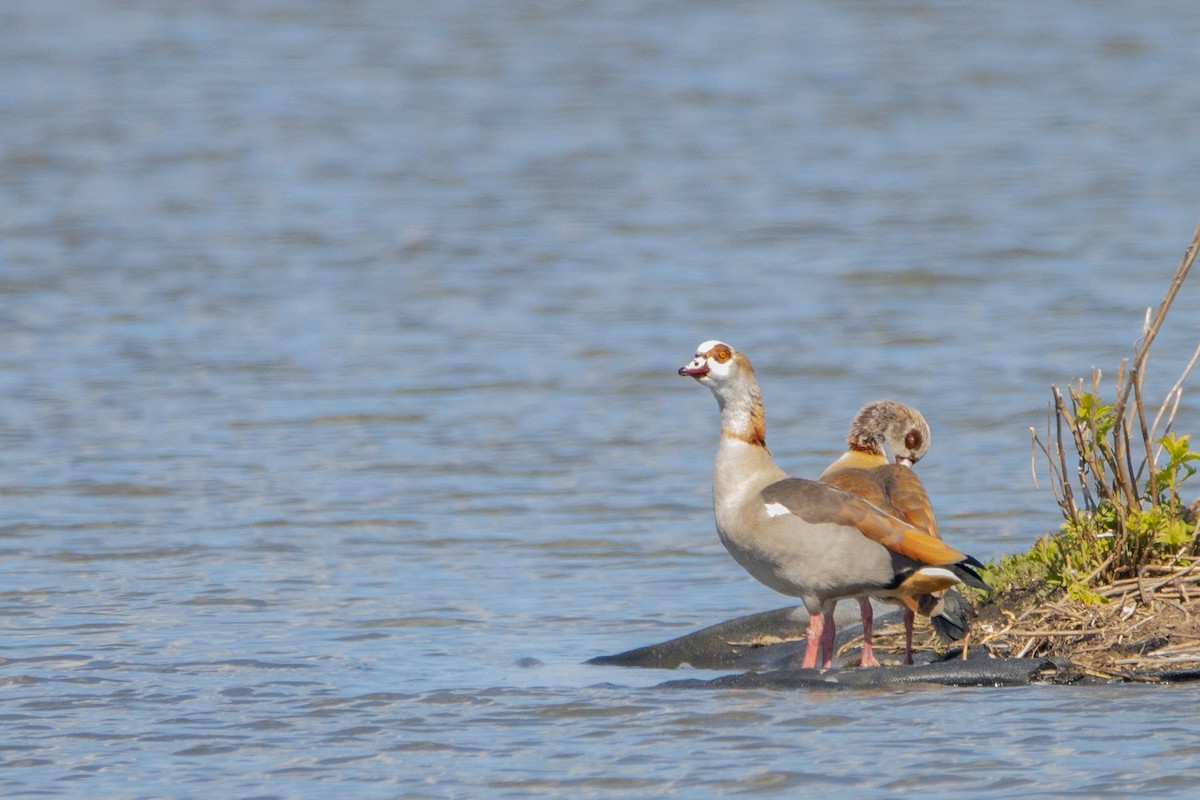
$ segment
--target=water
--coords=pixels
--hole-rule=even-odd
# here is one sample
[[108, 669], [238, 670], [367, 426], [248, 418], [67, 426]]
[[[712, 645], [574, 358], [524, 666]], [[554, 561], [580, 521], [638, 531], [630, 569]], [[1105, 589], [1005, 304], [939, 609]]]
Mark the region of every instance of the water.
[[[583, 661], [784, 603], [742, 574], [717, 543], [707, 502], [717, 414], [709, 393], [674, 375], [699, 341], [720, 336], [752, 355], [763, 383], [773, 452], [795, 474], [814, 474], [836, 454], [851, 414], [866, 401], [888, 395], [919, 406], [933, 425], [933, 451], [919, 466], [948, 539], [983, 559], [1022, 548], [1058, 522], [1052, 497], [1029, 478], [1029, 426], [1042, 426], [1050, 387], [1127, 356], [1146, 307], [1158, 302], [1197, 220], [1200, 91], [1196, 17], [1185, 3], [801, 3], [267, 2], [167, 6], [116, 1], [10, 5], [0, 12], [0, 393], [1, 789], [6, 797], [506, 797], [787, 796], [835, 788], [843, 796], [1186, 796], [1198, 778], [1194, 688], [907, 689], [858, 693], [683, 692], [652, 688], [679, 673], [583, 667]], [[1199, 337], [1195, 285], [1187, 285], [1154, 351], [1150, 395], [1173, 383]], [[1200, 429], [1190, 398], [1179, 412], [1180, 431]]]

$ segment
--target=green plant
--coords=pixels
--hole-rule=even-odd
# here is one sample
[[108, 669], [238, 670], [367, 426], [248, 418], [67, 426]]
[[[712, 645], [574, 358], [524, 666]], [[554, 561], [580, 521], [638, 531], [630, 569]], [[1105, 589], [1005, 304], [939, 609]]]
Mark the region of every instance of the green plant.
[[[1186, 481], [1200, 469], [1200, 454], [1191, 448], [1190, 437], [1170, 431], [1181, 399], [1183, 384], [1200, 357], [1200, 346], [1148, 424], [1143, 394], [1143, 383], [1151, 345], [1195, 259], [1200, 242], [1199, 226], [1156, 314], [1148, 317], [1131, 362], [1121, 362], [1112, 401], [1104, 396], [1101, 371], [1093, 369], [1089, 388], [1081, 378], [1067, 387], [1066, 396], [1054, 386], [1044, 439], [1033, 429], [1035, 485], [1037, 451], [1041, 452], [1049, 469], [1051, 485], [1064, 520], [1059, 531], [1039, 541], [1027, 558], [1045, 568], [1040, 580], [1083, 602], [1102, 602], [1094, 588], [1118, 579], [1138, 576], [1148, 564], [1175, 565], [1182, 557], [1197, 555], [1200, 526], [1186, 519], [1186, 505], [1179, 491]], [[1165, 434], [1155, 434], [1162, 422]]]

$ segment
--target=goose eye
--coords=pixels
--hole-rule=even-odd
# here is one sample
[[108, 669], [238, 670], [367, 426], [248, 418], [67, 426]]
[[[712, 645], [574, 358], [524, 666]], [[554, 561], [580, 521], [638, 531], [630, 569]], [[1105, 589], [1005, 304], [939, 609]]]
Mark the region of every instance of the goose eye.
[[712, 355], [719, 363], [723, 363], [727, 361], [731, 358], [731, 351], [726, 347], [718, 347], [713, 350]]
[[919, 430], [913, 429], [909, 431], [905, 437], [905, 445], [910, 451], [915, 452], [920, 449], [923, 442], [923, 436]]

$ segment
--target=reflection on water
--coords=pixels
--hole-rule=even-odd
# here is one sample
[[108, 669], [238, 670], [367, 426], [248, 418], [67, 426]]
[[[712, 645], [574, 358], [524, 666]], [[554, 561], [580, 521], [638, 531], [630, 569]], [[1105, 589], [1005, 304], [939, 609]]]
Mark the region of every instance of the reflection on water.
[[[1020, 548], [1057, 522], [1052, 498], [1029, 480], [1029, 427], [1043, 424], [1048, 388], [1127, 355], [1146, 306], [1158, 302], [1195, 222], [1197, 72], [1192, 15], [1178, 2], [1126, 8], [838, 3], [543, 5], [446, 2], [422, 9], [372, 1], [280, 5], [258, 0], [224, 8], [59, 3], [0, 9], [0, 109], [6, 128], [0, 151], [0, 466], [5, 770], [5, 796], [330, 796], [597, 796], [791, 794], [834, 785], [848, 795], [1109, 796], [1185, 794], [1196, 780], [1187, 689], [906, 690], [868, 693], [659, 692], [651, 687], [675, 675], [581, 666], [583, 660], [781, 604], [728, 560], [712, 529], [708, 484], [717, 423], [711, 407], [674, 374], [697, 342], [718, 335], [751, 353], [763, 384], [772, 450], [797, 475], [818, 472], [837, 452], [851, 414], [866, 401], [888, 395], [919, 406], [933, 426], [933, 449], [920, 467], [947, 536], [983, 558]], [[1197, 338], [1185, 295], [1156, 346], [1150, 393], [1173, 382]], [[1195, 404], [1185, 404], [1177, 428], [1195, 431]]]

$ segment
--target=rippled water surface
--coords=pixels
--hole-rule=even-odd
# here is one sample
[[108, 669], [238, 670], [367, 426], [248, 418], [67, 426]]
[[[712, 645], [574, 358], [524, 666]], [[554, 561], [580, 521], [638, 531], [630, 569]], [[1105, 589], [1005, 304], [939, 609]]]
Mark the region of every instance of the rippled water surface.
[[[0, 789], [6, 797], [632, 797], [777, 796], [1104, 797], [1187, 795], [1200, 779], [1197, 688], [918, 689], [816, 693], [656, 690], [676, 673], [586, 667], [580, 662], [784, 603], [732, 563], [713, 532], [708, 488], [718, 420], [711, 396], [674, 373], [702, 339], [722, 337], [752, 355], [764, 388], [772, 450], [789, 471], [812, 475], [837, 453], [851, 414], [866, 401], [889, 395], [921, 407], [934, 428], [933, 450], [920, 466], [948, 539], [983, 559], [1022, 548], [1058, 522], [1052, 495], [1030, 479], [1029, 427], [1044, 425], [1048, 389], [1099, 366], [1113, 374], [1175, 269], [1199, 212], [1200, 24], [1189, 3], [684, 2], [269, 2], [170, 4], [112, 1], [8, 4], [0, 12], [0, 514]], [[1175, 380], [1200, 335], [1196, 287], [1187, 284], [1155, 349], [1149, 383], [1158, 395]], [[1200, 429], [1196, 405], [1184, 402], [1178, 429]]]

